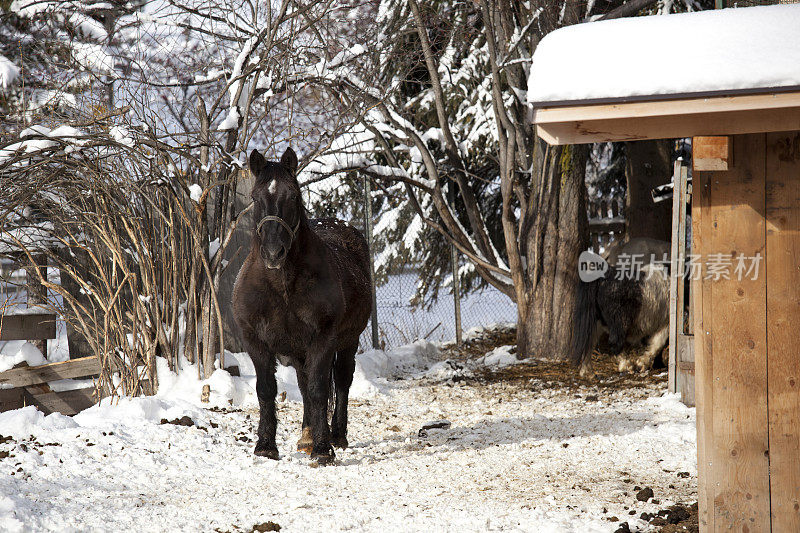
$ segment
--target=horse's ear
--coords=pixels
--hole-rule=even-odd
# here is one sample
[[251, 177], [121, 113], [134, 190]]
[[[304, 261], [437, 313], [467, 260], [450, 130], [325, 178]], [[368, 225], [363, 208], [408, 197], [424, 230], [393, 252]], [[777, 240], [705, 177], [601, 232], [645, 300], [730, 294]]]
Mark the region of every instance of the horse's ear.
[[266, 161], [262, 154], [256, 149], [252, 149], [249, 159], [249, 166], [251, 171], [256, 178], [266, 165]]
[[294, 177], [296, 172], [298, 164], [298, 159], [296, 154], [292, 148], [288, 147], [282, 156], [280, 161], [282, 165], [288, 169]]

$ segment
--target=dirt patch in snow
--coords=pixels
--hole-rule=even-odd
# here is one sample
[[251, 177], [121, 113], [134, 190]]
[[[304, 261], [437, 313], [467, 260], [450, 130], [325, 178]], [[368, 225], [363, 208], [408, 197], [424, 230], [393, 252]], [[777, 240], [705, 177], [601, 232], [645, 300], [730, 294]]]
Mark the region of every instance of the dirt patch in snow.
[[696, 501], [693, 505], [687, 506], [675, 505], [661, 512], [649, 522], [653, 525], [661, 525], [662, 521], [667, 522], [659, 529], [663, 533], [675, 533], [682, 532], [697, 533], [699, 529], [698, 505]]
[[[547, 388], [576, 390], [594, 386], [600, 391], [616, 391], [662, 385], [666, 383], [667, 374], [664, 368], [655, 368], [645, 373], [619, 373], [617, 357], [608, 354], [605, 350], [605, 346], [601, 343], [593, 354], [593, 367], [597, 375], [590, 379], [580, 378], [575, 367], [569, 363], [561, 361], [533, 360], [510, 366], [483, 368], [469, 375], [455, 377], [456, 381], [463, 380], [468, 384], [500, 382], [522, 386], [530, 388], [530, 384], [535, 382], [537, 388]], [[494, 349], [503, 346], [511, 346], [510, 352], [515, 354], [516, 332], [514, 326], [500, 326], [472, 334], [459, 348], [452, 344], [446, 345], [442, 351], [442, 358], [457, 361], [466, 361], [478, 359]], [[587, 401], [592, 401], [590, 394]]]
[[667, 378], [666, 372], [662, 368], [643, 373], [620, 373], [617, 369], [616, 357], [595, 353], [594, 360], [595, 377], [590, 379], [580, 378], [575, 368], [567, 362], [536, 360], [497, 369], [488, 368], [477, 373], [467, 380], [472, 379], [482, 382], [489, 382], [500, 381], [510, 383], [522, 384], [534, 381], [542, 382], [549, 388], [566, 388], [574, 390], [593, 386], [602, 391], [610, 391], [630, 389], [665, 383]]
[[460, 346], [456, 346], [454, 342], [445, 344], [442, 350], [442, 359], [447, 359], [461, 361], [479, 358], [497, 347], [516, 344], [516, 328], [512, 326], [499, 326], [492, 328], [488, 328], [484, 330], [468, 335], [466, 340]]

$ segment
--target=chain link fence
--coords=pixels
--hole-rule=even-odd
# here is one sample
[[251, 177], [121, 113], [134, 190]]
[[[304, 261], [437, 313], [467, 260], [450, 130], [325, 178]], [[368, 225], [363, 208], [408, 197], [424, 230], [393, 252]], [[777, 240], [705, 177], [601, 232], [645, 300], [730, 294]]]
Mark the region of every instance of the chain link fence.
[[[437, 299], [426, 306], [412, 302], [416, 293], [419, 275], [415, 269], [410, 268], [390, 275], [384, 284], [376, 287], [376, 301], [378, 332], [377, 346], [382, 349], [390, 349], [422, 339], [434, 342], [445, 342], [454, 340], [456, 335], [457, 312], [451, 284], [449, 289], [441, 290]], [[492, 287], [487, 287], [460, 296], [462, 337], [472, 328], [483, 327], [498, 323], [516, 322], [517, 316], [516, 304], [504, 294]], [[373, 348], [371, 327], [367, 327], [361, 337], [360, 349], [365, 350]]]

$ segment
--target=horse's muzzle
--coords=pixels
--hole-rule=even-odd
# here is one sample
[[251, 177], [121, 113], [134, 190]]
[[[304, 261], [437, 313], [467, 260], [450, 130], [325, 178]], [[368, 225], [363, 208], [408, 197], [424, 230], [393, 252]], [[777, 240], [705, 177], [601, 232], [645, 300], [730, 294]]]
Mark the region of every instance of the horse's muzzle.
[[281, 246], [276, 250], [269, 250], [262, 246], [260, 250], [260, 254], [262, 261], [267, 269], [280, 269], [285, 261], [287, 253], [285, 248]]

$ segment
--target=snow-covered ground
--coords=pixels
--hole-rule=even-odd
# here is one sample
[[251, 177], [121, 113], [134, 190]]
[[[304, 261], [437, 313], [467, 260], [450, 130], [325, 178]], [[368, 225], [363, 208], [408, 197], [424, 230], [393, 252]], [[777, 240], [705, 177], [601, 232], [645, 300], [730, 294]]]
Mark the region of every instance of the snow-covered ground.
[[[291, 370], [279, 368], [280, 389], [288, 394], [278, 405], [280, 462], [252, 455], [257, 415], [252, 368], [245, 355], [236, 355], [242, 378], [218, 370], [210, 379], [211, 403], [202, 405], [195, 368], [188, 367], [178, 376], [162, 372], [159, 396], [96, 406], [72, 418], [56, 414], [45, 417], [31, 407], [0, 414], [0, 441], [0, 531], [239, 531], [272, 521], [284, 531], [614, 531], [620, 523], [608, 520], [613, 514], [636, 530], [648, 530], [638, 514], [696, 499], [695, 412], [654, 386], [617, 391], [592, 386], [567, 390], [536, 379], [524, 386], [501, 382], [445, 379], [455, 365], [438, 362], [436, 346], [421, 342], [394, 351], [360, 353], [350, 412], [349, 437], [351, 448], [339, 452], [334, 466], [317, 467], [303, 454], [295, 452], [302, 412]], [[458, 370], [460, 376], [482, 366], [514, 363], [503, 346]], [[636, 502], [633, 486], [651, 486], [660, 504]], [[448, 420], [448, 428], [419, 431], [427, 422]], [[161, 424], [188, 415], [194, 425]]]

